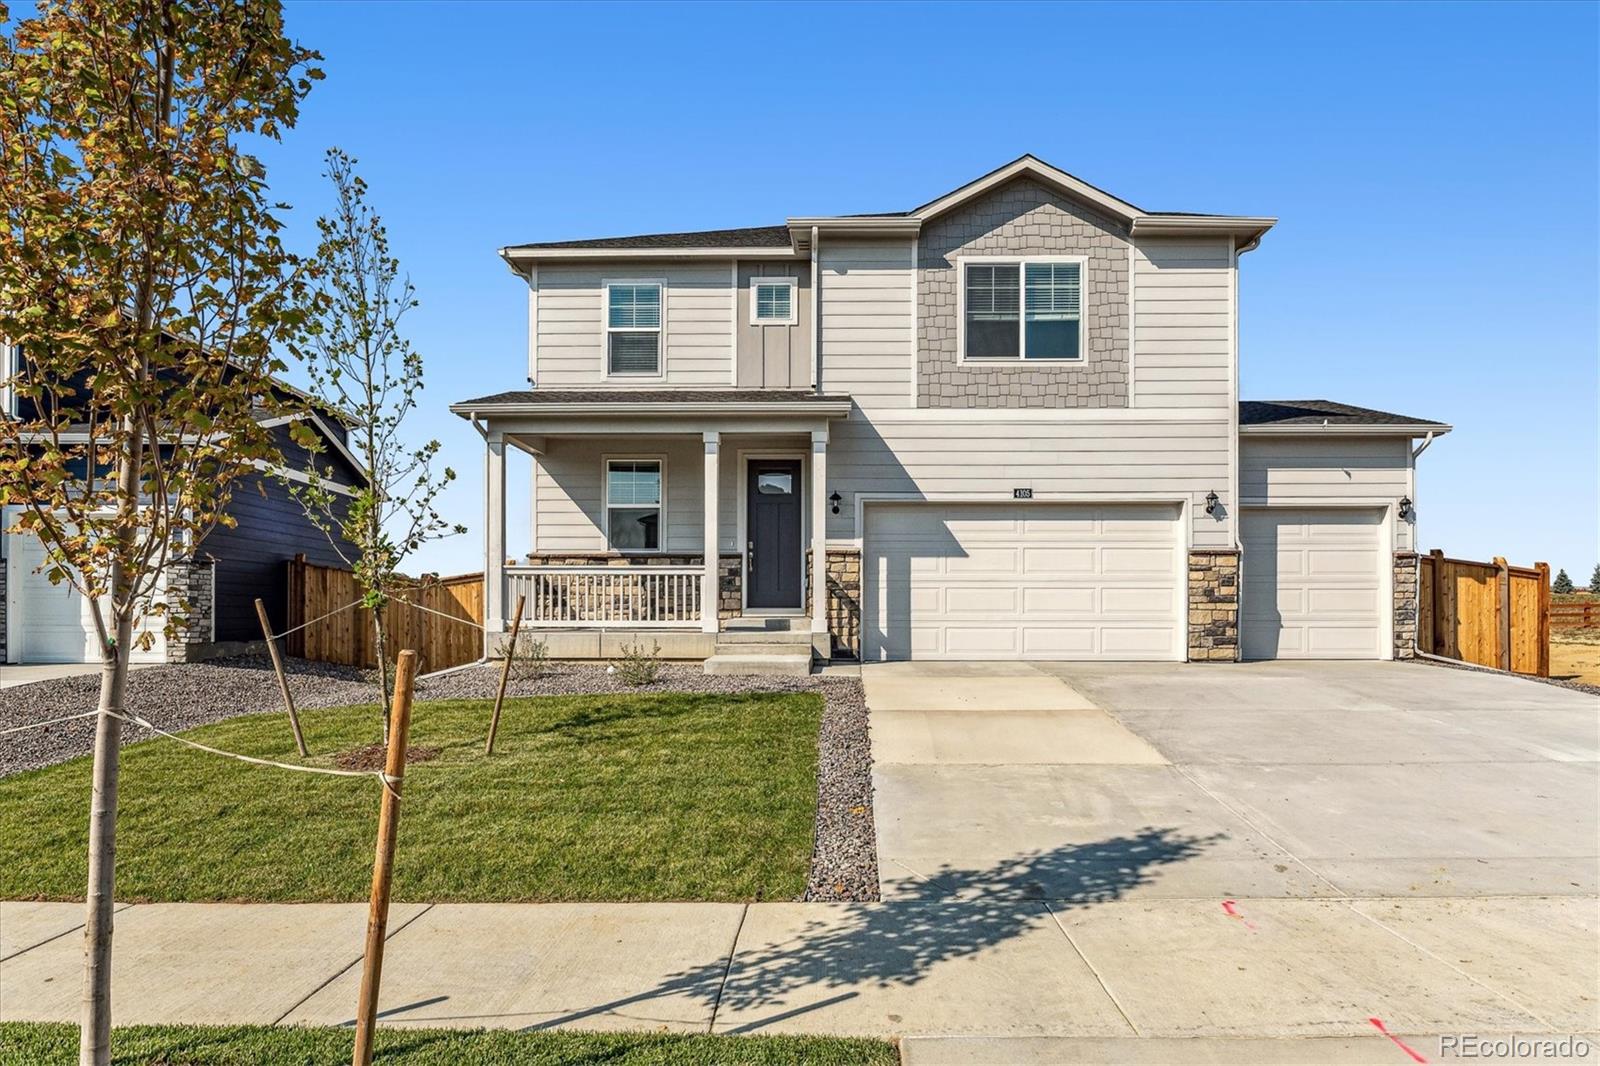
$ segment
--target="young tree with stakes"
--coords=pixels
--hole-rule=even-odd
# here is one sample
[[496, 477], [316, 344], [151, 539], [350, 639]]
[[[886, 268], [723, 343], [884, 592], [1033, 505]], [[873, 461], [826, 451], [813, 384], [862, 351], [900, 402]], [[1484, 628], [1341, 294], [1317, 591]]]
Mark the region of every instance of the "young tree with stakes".
[[[423, 543], [466, 530], [440, 516], [437, 497], [457, 476], [448, 466], [435, 473], [433, 465], [441, 446], [435, 439], [413, 449], [402, 438], [402, 422], [417, 404], [423, 384], [422, 359], [399, 329], [406, 313], [418, 305], [413, 286], [390, 251], [385, 225], [367, 202], [367, 184], [355, 171], [355, 160], [336, 148], [325, 156], [337, 204], [333, 216], [319, 218], [320, 243], [308, 267], [302, 325], [290, 348], [304, 361], [316, 399], [353, 417], [349, 446], [368, 474], [368, 483], [351, 498], [332, 491], [322, 477], [285, 483], [352, 572], [372, 617], [381, 694], [380, 716], [389, 703], [387, 643], [383, 611], [401, 588], [400, 565]], [[302, 424], [295, 429], [295, 441], [309, 450], [311, 474], [328, 472], [317, 465], [324, 442]]]
[[102, 665], [89, 818], [81, 1061], [110, 1061], [112, 916], [119, 749], [130, 651], [140, 624], [151, 615], [172, 631], [182, 624], [183, 604], [169, 614], [158, 596], [165, 561], [223, 522], [233, 479], [278, 458], [254, 408], [272, 395], [273, 345], [296, 316], [292, 262], [279, 241], [278, 205], [268, 200], [263, 167], [241, 142], [279, 138], [295, 121], [321, 57], [288, 41], [276, 0], [43, 0], [33, 17], [14, 22], [0, 1], [0, 335], [20, 348], [20, 366], [10, 384], [20, 417], [0, 420], [0, 503], [21, 509], [13, 528], [43, 542], [50, 581], [71, 584], [88, 601]]

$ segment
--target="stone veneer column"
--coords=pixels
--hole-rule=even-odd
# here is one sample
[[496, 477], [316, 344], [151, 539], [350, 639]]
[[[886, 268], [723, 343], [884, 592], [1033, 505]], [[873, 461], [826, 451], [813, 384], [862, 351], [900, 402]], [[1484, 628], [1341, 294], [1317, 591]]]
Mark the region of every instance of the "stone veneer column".
[[1419, 562], [1416, 552], [1403, 551], [1393, 553], [1393, 651], [1395, 659], [1412, 659], [1416, 657], [1419, 607]]
[[861, 653], [860, 641], [861, 553], [855, 549], [828, 549], [826, 553], [826, 569], [828, 600], [827, 605], [828, 625], [834, 653], [859, 658]]
[[208, 555], [169, 560], [165, 569], [166, 599], [169, 611], [177, 623], [176, 631], [166, 639], [165, 656], [169, 663], [193, 662], [202, 657], [202, 649], [213, 642], [215, 611], [215, 560]]
[[1188, 557], [1188, 660], [1193, 661], [1237, 661], [1239, 656], [1239, 553], [1232, 550], [1192, 550]]

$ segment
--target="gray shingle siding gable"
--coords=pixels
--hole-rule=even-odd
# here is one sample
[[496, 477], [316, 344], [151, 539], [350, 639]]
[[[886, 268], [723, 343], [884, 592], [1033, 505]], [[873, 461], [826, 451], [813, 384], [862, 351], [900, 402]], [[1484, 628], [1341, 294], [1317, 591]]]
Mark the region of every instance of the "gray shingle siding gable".
[[[918, 247], [917, 403], [919, 407], [1013, 408], [1018, 407], [1124, 407], [1128, 406], [1129, 296], [1129, 233], [1124, 225], [1025, 177], [1009, 183], [982, 198], [929, 221], [922, 230]], [[1082, 362], [1039, 366], [1023, 363], [977, 366], [957, 362], [957, 257], [961, 255], [1046, 255], [1083, 255], [1089, 260], [1085, 278]]]

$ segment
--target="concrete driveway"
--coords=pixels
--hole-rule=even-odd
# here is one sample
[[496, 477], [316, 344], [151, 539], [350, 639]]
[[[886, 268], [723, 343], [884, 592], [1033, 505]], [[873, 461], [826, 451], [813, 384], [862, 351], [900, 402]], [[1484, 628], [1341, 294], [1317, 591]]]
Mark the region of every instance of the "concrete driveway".
[[1527, 680], [1413, 663], [1274, 663], [1233, 665], [895, 664], [862, 669], [873, 733], [876, 823], [884, 900], [1039, 900], [1056, 916], [1067, 953], [1086, 962], [1134, 1032], [1147, 1036], [1268, 1037], [1356, 1032], [1375, 1016], [1414, 1034], [1504, 1029], [1597, 1031], [1597, 879], [1600, 875], [1600, 700]]

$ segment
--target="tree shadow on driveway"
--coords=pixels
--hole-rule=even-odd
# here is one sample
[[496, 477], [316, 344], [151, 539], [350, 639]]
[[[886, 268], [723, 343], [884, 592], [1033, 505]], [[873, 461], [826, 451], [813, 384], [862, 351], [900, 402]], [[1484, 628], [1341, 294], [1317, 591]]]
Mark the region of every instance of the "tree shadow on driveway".
[[[777, 1013], [740, 1026], [736, 1031], [745, 1031], [854, 998], [862, 987], [912, 986], [922, 981], [940, 963], [981, 954], [1053, 921], [1052, 910], [1090, 906], [1123, 898], [1131, 890], [1154, 881], [1159, 868], [1193, 858], [1224, 837], [1223, 833], [1198, 838], [1169, 828], [1148, 827], [1133, 834], [1023, 854], [982, 869], [943, 868], [901, 885], [892, 901], [874, 904], [803, 904], [799, 924], [774, 941], [753, 941], [741, 936], [734, 952], [671, 975], [649, 990], [548, 1019], [529, 1029], [578, 1024], [594, 1016], [631, 1012], [653, 1000], [680, 997], [705, 1003], [712, 1015], [774, 1009]], [[804, 993], [813, 1003], [790, 1010], [793, 996]]]

